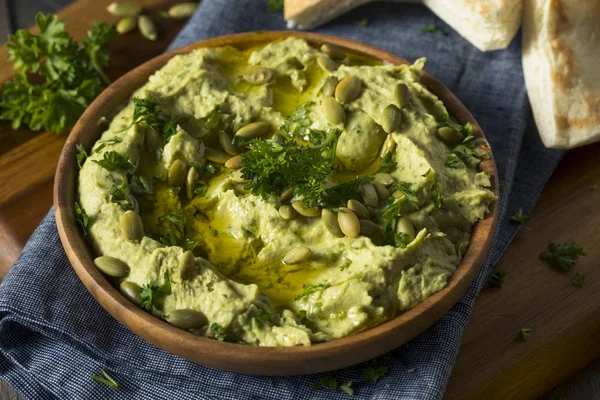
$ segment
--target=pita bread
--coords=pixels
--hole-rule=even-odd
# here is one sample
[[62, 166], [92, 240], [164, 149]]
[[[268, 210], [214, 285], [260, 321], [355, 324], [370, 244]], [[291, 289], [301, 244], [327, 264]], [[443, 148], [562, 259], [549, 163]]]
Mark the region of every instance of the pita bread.
[[324, 24], [349, 11], [354, 8], [372, 1], [373, 0], [285, 0], [284, 7], [284, 17], [287, 23], [289, 29], [312, 29]]
[[536, 124], [544, 144], [548, 147], [568, 149], [600, 140], [600, 0], [525, 0], [525, 4], [522, 58], [525, 81]]

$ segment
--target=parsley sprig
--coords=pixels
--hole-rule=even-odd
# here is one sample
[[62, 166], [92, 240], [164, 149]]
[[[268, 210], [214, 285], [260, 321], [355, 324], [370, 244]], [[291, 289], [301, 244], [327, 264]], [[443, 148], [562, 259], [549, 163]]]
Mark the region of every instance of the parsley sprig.
[[180, 209], [178, 212], [171, 214], [159, 217], [159, 222], [165, 226], [165, 233], [157, 239], [162, 243], [168, 246], [181, 246], [185, 251], [192, 250], [196, 247], [196, 243], [185, 236], [185, 218], [183, 209]]
[[163, 284], [159, 286], [152, 282], [153, 283], [144, 284], [140, 291], [140, 305], [146, 310], [150, 311], [154, 308], [157, 309], [162, 309], [162, 301], [164, 300], [164, 296], [171, 294], [171, 283], [168, 271], [165, 271]]
[[550, 243], [547, 250], [540, 253], [540, 260], [546, 261], [564, 271], [569, 270], [577, 261], [580, 256], [587, 256], [587, 254], [580, 245], [573, 242], [568, 242], [561, 245], [554, 243]]
[[132, 101], [134, 105], [133, 118], [132, 125], [146, 125], [161, 134], [164, 143], [168, 143], [171, 137], [176, 134], [177, 128], [177, 118], [162, 111], [155, 100], [150, 98], [145, 98], [133, 97]]
[[103, 168], [110, 172], [121, 170], [128, 171], [134, 169], [134, 165], [128, 160], [128, 158], [119, 153], [115, 151], [108, 151], [103, 153], [103, 158], [99, 160], [91, 160], [95, 163], [99, 165]]
[[80, 206], [78, 202], [74, 202], [74, 215], [76, 222], [84, 236], [87, 236], [88, 234], [89, 218], [85, 210]]
[[111, 377], [108, 374], [104, 369], [101, 369], [102, 377], [94, 375], [90, 377], [92, 378], [91, 379], [104, 384], [115, 390], [119, 390], [119, 386], [117, 382]]
[[323, 283], [315, 284], [304, 284], [303, 287], [303, 292], [295, 296], [294, 300], [298, 301], [305, 297], [307, 297], [313, 293], [322, 291], [330, 287], [330, 283], [326, 282], [321, 282]]

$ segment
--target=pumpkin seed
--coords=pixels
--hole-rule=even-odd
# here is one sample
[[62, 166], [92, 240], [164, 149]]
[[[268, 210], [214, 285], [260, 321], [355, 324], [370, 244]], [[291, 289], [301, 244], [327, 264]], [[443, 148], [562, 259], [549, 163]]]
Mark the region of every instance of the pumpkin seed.
[[292, 188], [289, 188], [285, 190], [280, 194], [279, 199], [280, 202], [285, 202], [289, 200], [293, 197], [293, 194], [294, 192]]
[[124, 277], [128, 275], [130, 270], [127, 264], [120, 260], [116, 258], [108, 256], [101, 256], [94, 259], [94, 263], [97, 268], [102, 272], [107, 275], [113, 277]]
[[284, 264], [291, 265], [299, 264], [308, 260], [312, 256], [312, 252], [310, 248], [306, 247], [298, 247], [291, 250], [283, 257], [282, 261]]
[[375, 174], [373, 182], [376, 183], [380, 184], [386, 187], [388, 187], [392, 185], [395, 181], [395, 180], [390, 174], [386, 173], [379, 173]]
[[138, 26], [143, 36], [147, 39], [153, 41], [157, 40], [157, 34], [156, 27], [153, 21], [148, 16], [144, 15], [140, 15], [138, 18]]
[[324, 55], [319, 55], [321, 56], [317, 56], [317, 63], [324, 71], [329, 73], [334, 71], [338, 69], [339, 65], [329, 57]]
[[387, 201], [390, 195], [389, 190], [383, 185], [379, 183], [373, 182], [372, 184], [377, 194], [378, 198], [381, 201]]
[[148, 127], [145, 132], [145, 142], [146, 148], [150, 154], [155, 154], [156, 149], [162, 146], [162, 139], [158, 132], [153, 129]]
[[186, 165], [183, 161], [179, 160], [174, 160], [171, 164], [169, 168], [167, 177], [169, 186], [174, 187], [179, 187], [183, 186], [186, 180], [186, 176], [187, 172], [186, 169]]
[[355, 76], [351, 75], [346, 77], [339, 82], [335, 90], [335, 97], [340, 103], [345, 104], [349, 103], [355, 100], [358, 96], [361, 90], [362, 84], [359, 78]]
[[141, 240], [144, 236], [144, 230], [143, 223], [141, 218], [135, 211], [129, 210], [122, 214], [119, 221], [120, 225], [120, 229], [122, 234], [125, 239], [132, 242], [136, 242]]
[[449, 145], [457, 144], [461, 142], [463, 138], [462, 134], [456, 130], [448, 126], [444, 126], [437, 129], [436, 134], [438, 138], [444, 142]]
[[141, 11], [141, 6], [133, 1], [123, 1], [119, 2], [114, 2], [108, 5], [106, 9], [110, 14], [120, 17], [136, 17]]
[[324, 86], [323, 85], [322, 94], [325, 96], [334, 96], [335, 92], [335, 89], [339, 82], [338, 78], [334, 76], [330, 76]]
[[320, 48], [322, 52], [326, 54], [333, 60], [343, 60], [346, 56], [344, 52], [338, 47], [335, 45], [328, 43], [324, 43]]
[[139, 305], [139, 300], [141, 289], [139, 285], [133, 282], [129, 281], [124, 281], [120, 283], [119, 287], [121, 294], [134, 304]]
[[393, 153], [396, 147], [396, 143], [392, 136], [393, 135], [388, 135], [382, 146], [380, 153], [380, 157], [384, 157], [387, 153], [391, 152]]
[[288, 205], [284, 205], [280, 207], [278, 211], [278, 215], [284, 220], [291, 220], [297, 215], [296, 211], [290, 206]]
[[230, 176], [230, 180], [234, 183], [245, 183], [249, 182], [247, 180], [243, 178], [241, 170], [237, 169], [239, 170], [235, 170]]
[[204, 157], [210, 161], [221, 164], [224, 164], [230, 157], [230, 155], [222, 151], [211, 148], [206, 147], [204, 151]]
[[270, 127], [269, 123], [262, 121], [250, 123], [240, 128], [235, 134], [236, 137], [251, 139], [260, 137], [265, 136], [268, 132]]
[[370, 215], [368, 210], [363, 204], [356, 200], [352, 199], [347, 201], [347, 207], [354, 212], [359, 219], [370, 219]]
[[270, 69], [262, 67], [254, 67], [249, 71], [241, 77], [247, 82], [254, 85], [261, 85], [268, 82], [272, 80], [274, 76], [274, 71]]
[[190, 200], [194, 197], [194, 191], [196, 187], [196, 183], [199, 175], [195, 166], [192, 166], [188, 171], [186, 178], [186, 191], [187, 195]]
[[188, 280], [192, 278], [195, 272], [196, 260], [193, 252], [188, 250], [188, 251], [184, 252], [179, 261], [179, 266], [180, 276], [182, 280]]
[[194, 329], [198, 329], [205, 325], [206, 321], [206, 317], [201, 313], [197, 311], [189, 309], [179, 309], [171, 312], [166, 316], [166, 320], [172, 325], [179, 328], [186, 330]]
[[341, 207], [337, 215], [338, 221], [339, 226], [342, 232], [347, 236], [351, 238], [357, 237], [360, 233], [360, 224], [358, 218], [354, 212], [349, 209], [345, 207]]
[[319, 209], [308, 207], [301, 201], [297, 200], [299, 201], [296, 201], [292, 202], [291, 206], [301, 215], [307, 217], [316, 217], [320, 215]]
[[174, 5], [169, 8], [167, 13], [169, 17], [176, 19], [185, 19], [191, 17], [194, 13], [198, 6], [198, 2], [182, 2]]
[[323, 96], [321, 105], [323, 114], [328, 121], [333, 125], [343, 125], [346, 117], [345, 112], [342, 106], [331, 96]]
[[407, 106], [409, 102], [409, 90], [406, 84], [402, 83], [398, 83], [400, 84], [397, 84], [394, 90], [394, 99], [396, 103], [397, 107], [401, 109]]
[[338, 214], [329, 209], [323, 208], [321, 214], [322, 220], [327, 230], [334, 236], [339, 238], [344, 237], [344, 233], [342, 231], [338, 222]]
[[411, 241], [414, 240], [415, 236], [415, 231], [413, 225], [409, 219], [405, 217], [398, 217], [396, 221], [396, 225], [395, 230], [396, 233], [403, 233], [407, 235], [410, 239]]
[[375, 236], [376, 235], [382, 231], [382, 228], [377, 224], [370, 220], [366, 219], [361, 219], [359, 220], [360, 228], [360, 234], [364, 236], [371, 237]]
[[233, 169], [239, 169], [242, 167], [243, 157], [242, 155], [237, 155], [230, 158], [226, 161], [224, 165], [226, 168]]
[[378, 205], [379, 201], [377, 194], [373, 186], [370, 182], [364, 181], [359, 185], [358, 192], [366, 205], [371, 207], [375, 207]]
[[401, 112], [395, 105], [391, 104], [386, 106], [382, 112], [381, 117], [381, 125], [384, 131], [389, 134], [396, 131], [400, 125], [401, 119]]
[[236, 155], [240, 153], [240, 149], [238, 147], [234, 146], [231, 139], [229, 135], [225, 130], [221, 130], [219, 133], [219, 142], [224, 151], [231, 155]]
[[117, 33], [121, 34], [125, 34], [130, 32], [134, 30], [135, 29], [137, 25], [137, 21], [135, 17], [124, 17], [117, 23], [116, 28]]

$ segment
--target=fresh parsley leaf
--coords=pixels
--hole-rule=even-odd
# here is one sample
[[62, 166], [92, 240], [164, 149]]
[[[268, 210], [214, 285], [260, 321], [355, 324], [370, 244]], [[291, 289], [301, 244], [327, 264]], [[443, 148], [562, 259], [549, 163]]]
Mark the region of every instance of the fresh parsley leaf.
[[158, 240], [165, 245], [170, 246], [177, 246], [182, 247], [185, 251], [195, 249], [196, 243], [185, 236], [185, 218], [183, 209], [180, 209], [179, 211], [173, 214], [166, 215], [159, 217], [159, 223], [165, 226], [165, 232], [162, 236], [158, 236]]
[[76, 157], [77, 161], [77, 164], [80, 170], [82, 168], [88, 156], [88, 155], [84, 147], [80, 144], [76, 144], [76, 149], [77, 153]]
[[102, 377], [98, 376], [95, 375], [91, 376], [91, 379], [99, 382], [105, 384], [115, 390], [119, 390], [119, 386], [117, 382], [111, 377], [108, 374], [104, 369], [101, 369]]
[[401, 232], [394, 234], [394, 239], [395, 247], [404, 249], [405, 248], [406, 248], [408, 244], [410, 244], [412, 240], [411, 239], [407, 234]]
[[529, 340], [531, 329], [529, 328], [522, 328], [519, 333], [519, 339], [524, 342], [526, 342]]
[[308, 317], [307, 312], [306, 310], [300, 310], [298, 314], [300, 318], [299, 317], [300, 324], [305, 325], [306, 325], [308, 321]]
[[524, 224], [526, 223], [528, 219], [528, 215], [524, 214], [522, 208], [519, 208], [515, 214], [511, 217], [511, 221], [515, 222], [519, 224]]
[[311, 386], [312, 389], [330, 388], [335, 391], [339, 391], [339, 383], [337, 377], [336, 377], [332, 375], [326, 375], [318, 381], [312, 385]]
[[502, 270], [496, 270], [490, 277], [487, 282], [487, 286], [493, 288], [501, 288], [504, 282], [506, 276], [506, 272]]
[[117, 186], [113, 183], [110, 194], [110, 201], [114, 203], [118, 204], [126, 210], [134, 210], [134, 200], [127, 194], [128, 184], [127, 178], [124, 178], [120, 186]]
[[115, 137], [108, 139], [99, 141], [100, 145], [95, 149], [93, 150], [97, 153], [98, 153], [108, 145], [116, 144], [122, 142], [122, 139], [117, 136], [113, 136]]
[[309, 117], [309, 113], [312, 107], [315, 103], [311, 101], [300, 104], [291, 115], [285, 117], [283, 123], [279, 129], [282, 134], [288, 138], [297, 140], [301, 143], [307, 143], [316, 146], [322, 145], [329, 137], [327, 132], [311, 128], [312, 122]]
[[344, 262], [344, 263], [339, 266], [340, 271], [344, 271], [345, 270], [352, 264], [352, 260], [346, 258]]
[[444, 32], [438, 27], [434, 24], [432, 23], [424, 26], [421, 30], [421, 32], [428, 33], [434, 33], [444, 35]]
[[74, 216], [77, 223], [80, 229], [84, 236], [87, 236], [88, 234], [89, 218], [85, 210], [76, 202], [74, 204]]
[[383, 224], [383, 234], [385, 242], [389, 244], [395, 244], [394, 231], [396, 221], [397, 217], [401, 215], [402, 207], [404, 202], [396, 201], [388, 204], [382, 211], [379, 216], [380, 220]]
[[462, 125], [450, 121], [446, 121], [445, 125], [457, 130], [462, 134], [464, 138], [462, 142], [453, 148], [452, 152], [467, 165], [476, 165], [481, 159], [490, 159], [490, 153], [486, 152], [481, 152], [477, 147], [476, 138], [475, 138], [472, 125], [469, 123]]
[[267, 7], [270, 12], [276, 12], [282, 10], [284, 6], [284, 0], [267, 0]]
[[419, 200], [415, 192], [412, 188], [412, 184], [407, 182], [401, 182], [394, 186], [395, 189], [401, 192], [409, 203], [417, 210], [419, 209]]
[[397, 166], [397, 161], [396, 163], [393, 159], [393, 153], [391, 152], [387, 152], [384, 156], [379, 159], [380, 164], [380, 168], [378, 169], [376, 173], [386, 172], [385, 173], [391, 172], [395, 170]]
[[450, 168], [459, 168], [461, 164], [461, 162], [457, 155], [455, 154], [452, 154], [448, 155], [445, 165], [446, 166]]
[[577, 287], [581, 287], [583, 285], [585, 277], [585, 275], [577, 271], [572, 281], [572, 284]]
[[358, 23], [358, 27], [363, 28], [363, 27], [367, 27], [369, 23], [369, 19], [367, 18], [362, 18]]
[[133, 118], [132, 125], [138, 125], [143, 124], [148, 126], [161, 134], [164, 143], [168, 143], [171, 137], [176, 134], [177, 128], [177, 121], [175, 117], [166, 114], [161, 111], [156, 101], [150, 98], [145, 98], [133, 97], [132, 101], [134, 105]]
[[110, 172], [119, 170], [123, 170], [127, 171], [132, 170], [134, 166], [126, 157], [115, 151], [110, 151], [103, 153], [103, 159], [99, 160], [91, 160]]
[[577, 261], [580, 256], [587, 256], [587, 254], [580, 245], [573, 242], [568, 242], [561, 245], [554, 243], [550, 243], [547, 250], [540, 253], [540, 260], [546, 261], [564, 271], [569, 270]]
[[325, 282], [320, 283], [315, 285], [313, 284], [304, 284], [303, 287], [303, 292], [295, 296], [294, 300], [298, 301], [299, 300], [312, 294], [326, 289], [330, 287], [330, 283], [326, 282]]
[[352, 384], [355, 382], [352, 380], [350, 380], [340, 385], [340, 390], [351, 396], [353, 396], [354, 392], [354, 389], [352, 388]]
[[381, 366], [383, 367], [372, 368], [374, 367], [367, 367], [367, 368], [363, 370], [364, 376], [365, 381], [371, 383], [376, 383], [386, 375], [389, 373], [389, 369], [387, 367]]
[[431, 173], [432, 169], [430, 167], [425, 173], [420, 176], [425, 177], [426, 177]]
[[208, 188], [208, 186], [206, 183], [202, 182], [198, 182], [193, 192], [194, 195], [203, 196], [206, 192]]
[[213, 338], [219, 341], [229, 341], [227, 330], [219, 324], [215, 322], [216, 323], [212, 323], [210, 327], [210, 331], [212, 332]]
[[272, 322], [273, 318], [273, 316], [269, 313], [265, 311], [261, 310], [261, 312], [258, 316], [254, 316], [252, 319], [252, 324], [254, 328], [260, 328], [264, 322]]
[[162, 309], [162, 301], [164, 300], [164, 296], [171, 294], [171, 283], [168, 271], [165, 271], [163, 284], [159, 286], [153, 283], [144, 284], [141, 289], [139, 298], [141, 307], [150, 312], [153, 308]]
[[443, 206], [443, 199], [440, 186], [439, 187], [438, 181], [437, 174], [434, 178], [434, 180], [431, 184], [429, 188], [430, 196], [432, 201], [436, 208], [442, 208]]
[[154, 187], [155, 179], [151, 177], [147, 177], [134, 175], [130, 175], [130, 179], [131, 183], [129, 185], [130, 190], [133, 194], [138, 195], [150, 195], [154, 193]]
[[[366, 181], [370, 181], [371, 177], [362, 177], [350, 181], [344, 182], [324, 190], [320, 200], [318, 202], [320, 206], [330, 207], [338, 205], [342, 202], [346, 202], [351, 199], [360, 200], [359, 188], [361, 184]], [[339, 208], [335, 207], [331, 207], [334, 212], [340, 212]]]

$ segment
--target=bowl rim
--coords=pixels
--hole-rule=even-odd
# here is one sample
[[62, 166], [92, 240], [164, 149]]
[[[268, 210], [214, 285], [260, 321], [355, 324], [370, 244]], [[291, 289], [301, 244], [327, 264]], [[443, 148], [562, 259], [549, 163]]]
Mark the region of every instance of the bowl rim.
[[[175, 55], [188, 53], [197, 48], [227, 46], [245, 47], [293, 36], [302, 38], [313, 44], [328, 42], [363, 56], [372, 57], [394, 64], [411, 64], [405, 60], [381, 49], [352, 40], [318, 33], [290, 31], [268, 31], [232, 34], [200, 41], [155, 57], [122, 76], [102, 92], [83, 113], [67, 138], [59, 159], [55, 176], [54, 195], [55, 218], [61, 241], [68, 257], [80, 279], [97, 301], [114, 317], [133, 332], [153, 344], [171, 353], [197, 363], [225, 370], [256, 375], [293, 375], [323, 372], [356, 364], [378, 356], [402, 345], [438, 321], [460, 298], [477, 275], [491, 245], [498, 219], [499, 201], [492, 203], [488, 214], [474, 226], [470, 245], [460, 264], [449, 279], [445, 287], [411, 309], [382, 324], [351, 336], [309, 346], [285, 347], [259, 347], [222, 342], [198, 336], [172, 326], [146, 312], [126, 299], [94, 265], [90, 246], [79, 232], [73, 214], [73, 206], [76, 196], [76, 183], [77, 175], [75, 144], [81, 143], [88, 150], [97, 140], [103, 130], [96, 125], [99, 117], [111, 114], [134, 93], [157, 70]], [[481, 129], [467, 108], [443, 85], [429, 74], [423, 72], [422, 81], [428, 89], [443, 101], [450, 114], [462, 123], [471, 122], [476, 137], [485, 138]], [[493, 156], [481, 162], [480, 169], [490, 174], [491, 191], [498, 196], [498, 181], [496, 165]]]

